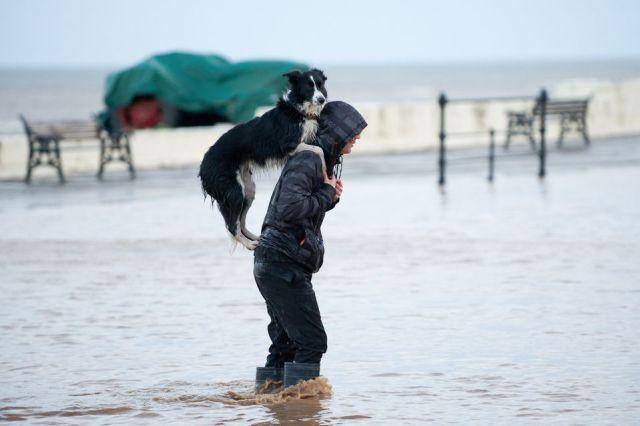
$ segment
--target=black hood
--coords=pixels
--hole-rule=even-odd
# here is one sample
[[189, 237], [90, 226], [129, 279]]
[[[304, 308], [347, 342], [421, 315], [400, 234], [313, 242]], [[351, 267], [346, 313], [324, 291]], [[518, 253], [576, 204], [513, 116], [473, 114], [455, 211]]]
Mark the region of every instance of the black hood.
[[319, 126], [316, 135], [316, 140], [315, 144], [321, 147], [324, 152], [327, 169], [327, 173], [331, 176], [333, 172], [333, 167], [340, 162], [341, 152], [345, 145], [361, 132], [368, 125], [361, 114], [352, 106], [342, 101], [334, 101], [326, 104], [321, 113], [319, 120]]

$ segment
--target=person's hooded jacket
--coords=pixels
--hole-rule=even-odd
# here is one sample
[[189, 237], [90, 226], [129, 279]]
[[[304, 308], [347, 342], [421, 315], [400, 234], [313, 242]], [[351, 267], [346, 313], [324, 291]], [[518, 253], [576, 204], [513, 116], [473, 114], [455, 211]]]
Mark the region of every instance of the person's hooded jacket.
[[[290, 156], [274, 189], [263, 225], [260, 240], [255, 255], [257, 260], [264, 259], [294, 262], [310, 273], [318, 272], [323, 262], [324, 246], [320, 228], [326, 212], [335, 206], [334, 198], [336, 189], [324, 182], [323, 163], [319, 155], [310, 150], [302, 150]], [[344, 102], [330, 102], [322, 109], [315, 144], [322, 148], [328, 176], [332, 176], [334, 166], [341, 161], [341, 152], [345, 145], [361, 132], [368, 124], [355, 108]]]

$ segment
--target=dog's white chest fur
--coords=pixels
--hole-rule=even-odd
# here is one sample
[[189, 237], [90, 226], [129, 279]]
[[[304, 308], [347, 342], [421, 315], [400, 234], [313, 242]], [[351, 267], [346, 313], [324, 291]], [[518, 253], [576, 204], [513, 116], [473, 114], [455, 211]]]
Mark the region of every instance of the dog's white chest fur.
[[317, 131], [318, 125], [318, 121], [313, 119], [307, 119], [305, 118], [301, 124], [302, 130], [301, 143], [308, 143], [312, 141], [315, 137]]
[[323, 174], [326, 174], [326, 167], [324, 155], [322, 148], [318, 146], [312, 145], [308, 142], [312, 142], [315, 138], [318, 126], [318, 120], [308, 119], [305, 118], [301, 124], [302, 130], [301, 142], [296, 148], [290, 155], [293, 155], [298, 152], [305, 150], [309, 150], [316, 153], [320, 157], [322, 164]]

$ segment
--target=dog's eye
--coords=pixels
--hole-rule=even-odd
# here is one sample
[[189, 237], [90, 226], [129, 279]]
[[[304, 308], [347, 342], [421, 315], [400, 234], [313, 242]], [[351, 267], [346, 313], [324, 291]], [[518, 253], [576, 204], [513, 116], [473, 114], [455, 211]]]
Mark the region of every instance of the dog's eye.
[[313, 87], [315, 85], [310, 81], [309, 80], [308, 85], [309, 87]]

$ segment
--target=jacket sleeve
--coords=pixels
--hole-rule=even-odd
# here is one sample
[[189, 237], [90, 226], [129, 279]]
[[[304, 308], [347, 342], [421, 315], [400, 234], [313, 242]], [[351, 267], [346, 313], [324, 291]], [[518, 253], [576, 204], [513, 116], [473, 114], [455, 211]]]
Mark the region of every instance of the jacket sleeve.
[[[295, 162], [290, 169], [286, 171], [282, 178], [279, 198], [277, 204], [280, 217], [284, 220], [289, 222], [316, 215], [327, 210], [332, 204], [335, 193], [335, 189], [327, 183], [323, 183], [321, 187], [313, 192], [313, 183], [317, 176], [322, 173], [321, 168], [315, 163], [321, 163], [317, 158], [315, 153], [312, 157]], [[312, 159], [316, 161], [309, 161]]]
[[339, 199], [335, 199], [337, 200], [333, 202], [332, 203], [327, 210], [327, 211], [332, 210], [335, 206], [340, 200], [340, 198], [337, 198]]

